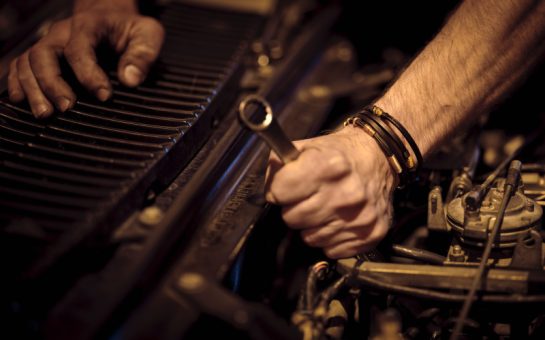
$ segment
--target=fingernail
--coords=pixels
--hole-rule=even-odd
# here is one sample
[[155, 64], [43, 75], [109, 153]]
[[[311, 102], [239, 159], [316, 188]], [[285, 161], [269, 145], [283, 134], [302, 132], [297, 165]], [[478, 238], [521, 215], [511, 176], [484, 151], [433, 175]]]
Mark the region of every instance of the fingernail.
[[71, 102], [68, 98], [64, 97], [60, 97], [62, 98], [58, 99], [57, 104], [58, 109], [62, 112], [64, 112], [69, 109], [71, 105]]
[[40, 104], [35, 108], [33, 110], [33, 114], [38, 118], [42, 118], [46, 116], [49, 110], [46, 104]]
[[124, 74], [126, 81], [127, 85], [130, 86], [136, 86], [141, 82], [143, 75], [142, 71], [135, 66], [133, 65], [129, 65], [125, 67]]
[[104, 101], [108, 100], [110, 96], [110, 92], [108, 89], [104, 88], [101, 88], [97, 91], [96, 95], [99, 100], [104, 102]]

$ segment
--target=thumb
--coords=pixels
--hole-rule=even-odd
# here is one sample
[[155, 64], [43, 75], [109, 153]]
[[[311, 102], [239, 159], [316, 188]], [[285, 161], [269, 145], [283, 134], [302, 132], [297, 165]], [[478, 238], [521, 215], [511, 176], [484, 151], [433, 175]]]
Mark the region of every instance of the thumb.
[[163, 28], [159, 22], [152, 18], [146, 17], [140, 17], [134, 24], [130, 31], [127, 46], [120, 59], [118, 66], [118, 76], [120, 81], [125, 85], [130, 87], [134, 87], [140, 84], [146, 77], [151, 65], [158, 57], [164, 38], [165, 33]]

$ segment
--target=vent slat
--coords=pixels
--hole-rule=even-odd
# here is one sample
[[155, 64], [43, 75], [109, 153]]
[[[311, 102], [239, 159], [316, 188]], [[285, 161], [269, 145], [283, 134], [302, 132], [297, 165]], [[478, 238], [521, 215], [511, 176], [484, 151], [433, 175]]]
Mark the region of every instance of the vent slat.
[[139, 149], [143, 151], [156, 152], [164, 151], [167, 149], [166, 144], [149, 143], [129, 141], [129, 140], [103, 136], [96, 134], [86, 133], [79, 131], [69, 130], [53, 126], [48, 129], [61, 135], [69, 135], [72, 139], [77, 140], [90, 142], [98, 145], [102, 145], [118, 147], [123, 147], [133, 149]]
[[167, 108], [156, 105], [148, 105], [115, 98], [111, 100], [115, 104], [119, 104], [119, 107], [126, 110], [133, 110], [138, 112], [147, 114], [160, 113], [168, 115], [170, 117], [187, 117], [191, 115], [194, 116], [197, 111], [180, 109], [171, 108]]
[[87, 188], [79, 186], [48, 181], [45, 179], [38, 179], [27, 177], [21, 174], [16, 174], [4, 172], [0, 172], [0, 181], [2, 187], [13, 188], [26, 189], [30, 192], [36, 192], [39, 188], [46, 189], [46, 192], [55, 193], [76, 197], [99, 198], [103, 199], [111, 194], [104, 192], [104, 190]]
[[151, 87], [144, 84], [139, 86], [135, 89], [126, 88], [121, 86], [118, 80], [113, 80], [112, 82], [115, 90], [120, 91], [124, 93], [140, 93], [145, 95], [148, 94], [159, 96], [167, 98], [179, 99], [185, 101], [208, 104], [210, 101], [210, 95], [185, 93], [180, 91], [173, 91], [165, 89], [161, 89], [160, 87]]
[[124, 130], [135, 131], [155, 135], [164, 135], [172, 137], [176, 137], [181, 132], [181, 128], [176, 127], [147, 124], [115, 118], [106, 117], [97, 112], [98, 113], [90, 113], [81, 111], [74, 108], [65, 113], [65, 118], [73, 118], [83, 122], [88, 122], [99, 125], [103, 125]]
[[72, 118], [62, 117], [57, 120], [67, 123], [67, 128], [71, 125], [75, 125], [80, 128], [84, 129], [84, 131], [92, 131], [101, 134], [106, 134], [116, 136], [121, 139], [125, 138], [131, 140], [142, 142], [147, 142], [163, 144], [174, 142], [175, 138], [171, 136], [163, 136], [155, 135], [147, 133], [135, 132], [130, 130], [109, 128], [109, 127], [99, 125], [85, 122], [81, 122]]
[[103, 66], [112, 83], [113, 94], [110, 100], [101, 103], [80, 86], [73, 77], [66, 77], [78, 98], [75, 106], [63, 113], [56, 112], [48, 119], [39, 120], [34, 118], [27, 103], [11, 104], [6, 93], [0, 94], [0, 208], [0, 232], [36, 239], [47, 243], [42, 256], [36, 259], [36, 267], [48, 266], [80, 242], [91, 236], [103, 236], [108, 239], [108, 234], [135, 210], [141, 207], [150, 190], [184, 168], [192, 159], [213, 131], [212, 121], [219, 112], [220, 104], [229, 103], [239, 95], [233, 87], [242, 75], [246, 50], [264, 19], [251, 14], [229, 12], [168, 3], [158, 18], [165, 26], [167, 35], [157, 62], [149, 71], [147, 78], [142, 84], [134, 88], [123, 86], [117, 78], [115, 61], [106, 54], [97, 58], [108, 62]]
[[126, 171], [115, 169], [111, 169], [101, 168], [84, 164], [53, 159], [28, 153], [23, 154], [19, 152], [14, 155], [23, 160], [27, 160], [34, 163], [38, 167], [50, 167], [60, 169], [69, 172], [77, 172], [95, 175], [102, 175], [108, 178], [112, 178], [123, 179], [136, 177], [138, 171]]
[[43, 167], [31, 166], [9, 161], [3, 163], [4, 167], [13, 169], [16, 171], [20, 171], [30, 173], [34, 176], [45, 176], [50, 177], [79, 185], [94, 187], [115, 188], [122, 184], [119, 180], [110, 180], [91, 175], [83, 176], [76, 173], [64, 171], [50, 170]]
[[46, 140], [64, 146], [67, 150], [66, 146], [70, 146], [74, 148], [74, 151], [91, 152], [96, 152], [96, 154], [102, 155], [106, 156], [133, 159], [137, 158], [143, 160], [155, 158], [153, 153], [136, 151], [128, 149], [124, 149], [108, 147], [97, 145], [88, 144], [75, 141], [64, 138], [60, 138], [50, 135], [46, 133], [42, 133], [40, 136], [41, 140]]
[[182, 108], [186, 110], [201, 111], [204, 109], [203, 103], [199, 103], [180, 100], [155, 97], [145, 94], [140, 93], [140, 94], [131, 93], [118, 90], [114, 90], [113, 93], [118, 97], [123, 97], [136, 102], [147, 103], [147, 102], [152, 103], [155, 105], [163, 105], [166, 107], [178, 108]]
[[121, 160], [114, 158], [109, 158], [92, 155], [87, 155], [75, 152], [58, 149], [33, 143], [29, 143], [28, 147], [35, 150], [41, 151], [50, 155], [54, 157], [58, 157], [62, 159], [69, 159], [87, 161], [91, 161], [103, 166], [108, 165], [118, 168], [124, 168], [128, 169], [139, 168], [144, 168], [146, 164], [145, 162]]

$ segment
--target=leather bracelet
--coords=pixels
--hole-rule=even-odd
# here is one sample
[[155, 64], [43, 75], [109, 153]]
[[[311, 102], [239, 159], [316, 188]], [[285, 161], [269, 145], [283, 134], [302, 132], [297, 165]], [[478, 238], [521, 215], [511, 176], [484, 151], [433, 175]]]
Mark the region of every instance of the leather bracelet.
[[344, 126], [352, 125], [356, 127], [361, 128], [371, 137], [376, 141], [379, 147], [386, 157], [390, 165], [394, 171], [398, 178], [400, 183], [402, 182], [401, 175], [403, 172], [403, 168], [400, 161], [387, 143], [377, 132], [373, 127], [369, 124], [359, 115], [355, 115], [350, 117], [344, 122]]
[[[403, 143], [399, 138], [395, 138], [395, 132], [390, 128], [386, 122], [382, 121], [380, 117], [375, 115], [371, 112], [365, 110], [359, 113], [377, 130], [381, 132], [382, 138], [390, 141], [389, 144], [393, 146], [399, 159], [402, 160], [412, 160], [411, 154], [407, 149]], [[409, 161], [404, 164], [408, 169], [412, 168], [411, 161]]]
[[[406, 129], [396, 120], [377, 106], [373, 106], [370, 108], [366, 108], [347, 119], [344, 124], [345, 126], [350, 125], [356, 126], [361, 128], [375, 140], [385, 155], [394, 171], [397, 175], [399, 180], [399, 187], [403, 187], [408, 183], [413, 181], [416, 177], [418, 168], [422, 163], [422, 156], [416, 144]], [[392, 129], [396, 128], [408, 144], [417, 160], [416, 162], [399, 135]]]
[[416, 158], [417, 162], [417, 167], [421, 167], [423, 163], [423, 158], [421, 153], [416, 143], [410, 134], [403, 125], [387, 112], [375, 105], [372, 105], [366, 109], [368, 109], [372, 112], [381, 117], [390, 123], [402, 134], [404, 138], [410, 146]]
[[367, 132], [372, 131], [371, 135], [377, 142], [385, 155], [398, 178], [399, 187], [404, 187], [408, 180], [408, 169], [405, 163], [405, 160], [402, 152], [394, 141], [389, 135], [387, 131], [383, 129], [380, 124], [377, 123], [378, 118], [371, 113], [363, 111], [353, 115], [364, 124]]

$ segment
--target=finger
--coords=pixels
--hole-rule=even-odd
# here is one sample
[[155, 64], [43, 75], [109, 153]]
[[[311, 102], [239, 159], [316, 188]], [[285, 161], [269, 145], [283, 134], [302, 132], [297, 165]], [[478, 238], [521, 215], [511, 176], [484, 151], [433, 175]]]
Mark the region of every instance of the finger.
[[380, 241], [387, 234], [388, 226], [384, 219], [380, 219], [374, 227], [364, 229], [371, 229], [370, 233], [366, 230], [362, 229], [360, 233], [356, 233], [352, 238], [351, 232], [340, 233], [335, 236], [337, 243], [332, 243], [324, 247], [324, 251], [327, 256], [333, 259], [344, 258], [354, 256], [360, 253], [368, 251], [375, 248]]
[[366, 205], [367, 199], [363, 185], [356, 174], [352, 174], [335, 182], [327, 183], [321, 186], [319, 191], [303, 201], [284, 207], [282, 215], [287, 224], [294, 228], [303, 228], [314, 227], [328, 224], [332, 221], [337, 220], [341, 223], [347, 224], [358, 218], [361, 220], [366, 220], [365, 216], [361, 216], [363, 212], [369, 214], [369, 209], [372, 205]]
[[146, 77], [151, 65], [158, 57], [164, 38], [164, 28], [154, 19], [146, 17], [141, 17], [137, 22], [129, 34], [129, 39], [125, 50], [120, 59], [118, 66], [118, 73], [120, 81], [125, 85], [130, 87], [134, 87], [140, 84]]
[[64, 50], [64, 54], [68, 62], [72, 68], [76, 77], [81, 84], [101, 101], [106, 101], [111, 95], [111, 85], [107, 76], [97, 62], [95, 51], [101, 32], [96, 32], [97, 28], [91, 27], [78, 27], [72, 35], [67, 45]]
[[337, 179], [350, 173], [351, 167], [346, 158], [335, 150], [321, 150], [313, 148], [302, 151], [298, 159], [283, 166], [279, 171], [272, 175], [270, 187], [269, 191], [277, 200], [279, 204], [287, 205], [297, 203], [306, 199], [317, 192], [324, 183]]
[[315, 247], [321, 247], [330, 246], [341, 241], [333, 237], [343, 231], [353, 231], [352, 235], [363, 237], [367, 229], [377, 224], [379, 219], [387, 219], [389, 215], [388, 216], [379, 203], [381, 203], [371, 198], [362, 205], [348, 206], [335, 209], [334, 219], [318, 227], [308, 229], [302, 232], [303, 240], [308, 244]]
[[76, 96], [70, 87], [62, 78], [61, 72], [58, 59], [62, 53], [62, 47], [56, 47], [44, 44], [37, 44], [30, 50], [29, 55], [30, 65], [38, 83], [43, 92], [48, 99], [55, 104], [58, 109], [63, 112], [72, 107], [76, 100]]
[[283, 167], [283, 163], [275, 153], [271, 152], [269, 155], [269, 160], [265, 176], [265, 197], [267, 201], [273, 204], [278, 204], [278, 202], [270, 190], [272, 179], [274, 175]]
[[21, 102], [25, 97], [23, 89], [19, 81], [18, 76], [17, 63], [17, 59], [12, 61], [10, 65], [10, 69], [8, 77], [8, 87], [9, 97], [12, 102]]
[[[347, 232], [353, 237], [367, 237], [372, 228], [378, 221], [378, 215], [374, 207], [367, 205], [358, 215], [356, 219], [350, 220], [344, 216], [344, 212], [340, 212], [338, 218], [323, 226], [306, 229], [302, 231], [302, 239], [309, 245], [315, 247], [323, 247], [330, 246], [345, 240], [345, 238], [337, 238], [337, 234], [343, 232]], [[355, 213], [353, 211], [345, 213], [350, 216], [351, 216]]]
[[24, 52], [18, 59], [17, 63], [18, 79], [29, 102], [33, 115], [38, 118], [44, 118], [50, 115], [53, 111], [53, 107], [41, 90], [37, 81], [31, 69], [29, 59], [28, 52]]
[[323, 198], [325, 196], [318, 193], [302, 201], [294, 204], [286, 205], [282, 208], [282, 217], [288, 226], [294, 229], [302, 229], [315, 227], [328, 224], [336, 217], [335, 211], [331, 206], [327, 205], [327, 200]]

